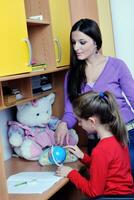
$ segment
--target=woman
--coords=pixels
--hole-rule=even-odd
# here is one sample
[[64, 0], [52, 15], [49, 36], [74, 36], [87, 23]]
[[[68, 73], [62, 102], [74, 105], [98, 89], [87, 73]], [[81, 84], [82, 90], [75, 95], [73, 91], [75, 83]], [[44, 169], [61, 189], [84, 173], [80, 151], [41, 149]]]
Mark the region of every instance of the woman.
[[70, 61], [70, 68], [65, 78], [64, 88], [65, 96], [65, 111], [61, 122], [57, 128], [56, 132], [56, 136], [57, 144], [62, 145], [64, 138], [68, 139], [67, 130], [69, 128], [71, 128], [76, 124], [77, 120], [73, 112], [72, 105], [72, 101], [81, 93], [93, 90], [97, 92], [104, 91], [109, 91], [113, 93], [116, 99], [122, 117], [126, 125], [129, 135], [130, 142], [129, 147], [131, 158], [131, 163], [133, 171], [134, 169], [134, 113], [131, 108], [131, 106], [134, 110], [134, 81], [130, 72], [128, 68], [125, 63], [121, 60], [117, 58], [110, 57], [106, 57], [99, 52], [102, 45], [101, 33], [97, 23], [90, 19], [81, 19], [73, 25], [70, 35], [71, 50]]

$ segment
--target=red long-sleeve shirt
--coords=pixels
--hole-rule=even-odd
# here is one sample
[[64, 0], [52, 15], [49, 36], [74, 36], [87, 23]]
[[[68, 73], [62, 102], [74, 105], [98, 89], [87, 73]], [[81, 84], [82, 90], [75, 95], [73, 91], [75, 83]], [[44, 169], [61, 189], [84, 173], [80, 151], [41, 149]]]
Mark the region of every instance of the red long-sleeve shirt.
[[90, 178], [88, 181], [85, 177], [81, 176], [79, 172], [75, 170], [72, 170], [68, 175], [68, 177], [72, 183], [74, 183], [78, 189], [79, 189], [88, 196], [91, 197], [95, 197], [101, 195], [118, 195], [134, 194], [134, 184], [133, 179], [131, 174], [130, 163], [128, 148], [121, 145], [117, 141], [114, 136], [108, 138], [102, 139], [94, 149], [91, 155], [91, 157], [84, 153], [84, 157], [82, 161], [85, 164], [89, 167], [88, 171], [90, 176]]

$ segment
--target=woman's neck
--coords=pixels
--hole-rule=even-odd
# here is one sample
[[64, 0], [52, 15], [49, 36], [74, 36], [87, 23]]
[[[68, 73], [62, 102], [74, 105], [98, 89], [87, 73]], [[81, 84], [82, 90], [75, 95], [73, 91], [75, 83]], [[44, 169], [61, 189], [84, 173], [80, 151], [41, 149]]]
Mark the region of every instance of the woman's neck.
[[97, 54], [93, 56], [86, 61], [87, 67], [86, 65], [85, 71], [87, 82], [88, 83], [96, 82], [96, 81], [104, 69], [106, 64], [107, 58], [100, 54]]
[[94, 54], [87, 58], [86, 62], [88, 67], [88, 64], [90, 66], [97, 65], [101, 62], [105, 60], [105, 56], [101, 55], [103, 54], [98, 53], [96, 54]]

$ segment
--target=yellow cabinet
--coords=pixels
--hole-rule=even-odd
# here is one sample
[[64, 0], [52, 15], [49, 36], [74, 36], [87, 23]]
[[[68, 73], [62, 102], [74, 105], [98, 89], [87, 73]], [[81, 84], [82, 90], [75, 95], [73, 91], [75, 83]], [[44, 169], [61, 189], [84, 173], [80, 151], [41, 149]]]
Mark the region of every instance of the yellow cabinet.
[[71, 26], [70, 15], [69, 4], [68, 0], [51, 0], [49, 1], [50, 5], [51, 23], [52, 26], [53, 38], [55, 46], [55, 50], [57, 67], [68, 65], [69, 65], [70, 61], [69, 62], [70, 58], [70, 34]]
[[0, 53], [1, 57], [0, 64], [0, 76], [4, 76], [9, 75], [22, 73], [31, 71], [30, 63], [31, 53], [31, 47], [28, 39], [25, 14], [24, 4], [24, 0], [16, 0], [12, 1], [8, 0], [3, 0], [2, 3], [0, 11], [2, 16], [1, 15], [0, 21], [1, 27], [0, 36], [1, 44]]

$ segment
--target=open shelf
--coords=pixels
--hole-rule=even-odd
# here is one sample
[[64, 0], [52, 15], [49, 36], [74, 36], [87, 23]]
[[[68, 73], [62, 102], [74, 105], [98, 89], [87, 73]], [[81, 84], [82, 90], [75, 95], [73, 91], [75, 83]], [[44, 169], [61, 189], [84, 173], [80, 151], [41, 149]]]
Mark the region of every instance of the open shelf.
[[[47, 95], [52, 92], [56, 93], [58, 95], [62, 94], [62, 88], [61, 90], [64, 80], [64, 73], [65, 75], [67, 68], [68, 70], [68, 66], [60, 68], [52, 67], [47, 67], [44, 71], [40, 71], [27, 73], [9, 76], [3, 77], [0, 78], [0, 97], [1, 95], [0, 102], [0, 110], [1, 110], [13, 107], [14, 106], [22, 104], [32, 100], [40, 98]], [[38, 76], [45, 75], [45, 74], [50, 76], [51, 74], [51, 79], [52, 89], [51, 89], [37, 93], [34, 94], [32, 90], [32, 77]], [[5, 102], [5, 98], [4, 89], [6, 87], [13, 89], [18, 89], [23, 97], [23, 98], [18, 100], [16, 99], [8, 104]], [[57, 104], [58, 102], [58, 104], [62, 103], [59, 97]], [[56, 113], [59, 112], [57, 106], [55, 106], [56, 111], [57, 109]]]

